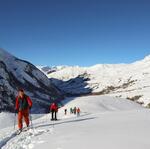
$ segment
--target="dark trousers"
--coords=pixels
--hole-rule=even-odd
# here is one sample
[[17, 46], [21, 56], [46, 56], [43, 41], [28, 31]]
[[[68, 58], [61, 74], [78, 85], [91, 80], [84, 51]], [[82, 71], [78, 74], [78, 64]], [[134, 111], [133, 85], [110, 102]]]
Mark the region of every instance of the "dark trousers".
[[57, 111], [53, 110], [52, 110], [51, 114], [52, 112], [52, 116], [51, 120], [57, 120]]

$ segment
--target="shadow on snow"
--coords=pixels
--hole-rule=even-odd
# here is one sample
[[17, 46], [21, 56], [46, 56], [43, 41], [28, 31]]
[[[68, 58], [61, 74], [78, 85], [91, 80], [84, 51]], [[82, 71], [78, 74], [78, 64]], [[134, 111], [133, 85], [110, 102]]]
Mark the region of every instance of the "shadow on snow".
[[38, 128], [49, 126], [51, 126], [56, 125], [54, 126], [62, 124], [72, 123], [84, 121], [92, 120], [98, 118], [96, 117], [92, 117], [90, 118], [86, 118], [73, 120], [66, 121], [60, 122], [56, 122], [49, 124], [41, 125], [34, 127], [35, 129]]

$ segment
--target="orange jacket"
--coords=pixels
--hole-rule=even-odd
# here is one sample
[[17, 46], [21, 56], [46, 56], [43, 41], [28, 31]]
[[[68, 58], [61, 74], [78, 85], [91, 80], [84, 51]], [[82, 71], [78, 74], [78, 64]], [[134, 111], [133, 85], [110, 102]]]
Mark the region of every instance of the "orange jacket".
[[77, 112], [78, 113], [80, 113], [80, 109], [78, 107]]

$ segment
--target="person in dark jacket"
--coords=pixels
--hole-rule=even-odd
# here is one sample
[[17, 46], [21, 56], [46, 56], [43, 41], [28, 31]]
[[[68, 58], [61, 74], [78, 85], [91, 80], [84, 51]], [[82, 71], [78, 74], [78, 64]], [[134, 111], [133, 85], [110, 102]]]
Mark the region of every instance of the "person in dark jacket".
[[52, 115], [51, 118], [52, 122], [54, 120], [57, 120], [57, 117], [58, 107], [56, 103], [52, 103], [50, 106], [50, 111]]
[[65, 115], [67, 115], [67, 109], [64, 109]]
[[17, 114], [18, 112], [18, 127], [20, 131], [22, 131], [23, 123], [23, 117], [26, 124], [27, 127], [29, 127], [29, 110], [30, 110], [32, 106], [32, 102], [29, 96], [26, 95], [23, 89], [19, 89], [18, 94], [18, 95], [16, 98], [15, 110]]
[[74, 112], [75, 116], [77, 112], [77, 108], [75, 107], [74, 107]]
[[70, 110], [70, 114], [73, 114], [74, 112], [74, 110], [71, 106]]

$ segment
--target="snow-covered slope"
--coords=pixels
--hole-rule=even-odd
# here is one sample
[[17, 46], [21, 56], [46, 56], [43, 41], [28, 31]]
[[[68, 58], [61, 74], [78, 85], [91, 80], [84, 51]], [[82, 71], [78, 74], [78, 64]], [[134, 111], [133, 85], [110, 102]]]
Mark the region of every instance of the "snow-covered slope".
[[[140, 105], [128, 100], [124, 99], [110, 97], [100, 96], [85, 96], [87, 97], [69, 98], [64, 101], [66, 104], [63, 108], [59, 110], [59, 121], [55, 122], [50, 122], [50, 116], [51, 115], [47, 114], [41, 118], [33, 121], [34, 128], [22, 133], [18, 136], [15, 135], [12, 127], [3, 129], [0, 130], [0, 148], [5, 149], [42, 149], [40, 148], [49, 149], [77, 149], [75, 148], [84, 149], [98, 148], [109, 149], [149, 149], [150, 144], [149, 140], [150, 134], [150, 129], [149, 125], [150, 121], [150, 111], [141, 107]], [[68, 114], [64, 116], [64, 108], [70, 109], [68, 108], [76, 106], [81, 108], [81, 115], [82, 116], [78, 117]]]
[[96, 95], [94, 96], [90, 96], [76, 97], [72, 97], [68, 98], [65, 100], [63, 102], [65, 106], [61, 108], [61, 118], [64, 112], [64, 109], [68, 109], [68, 110], [72, 107], [72, 108], [76, 107], [78, 108], [79, 106], [82, 110], [82, 112], [91, 114], [96, 113], [108, 112], [117, 111], [123, 111], [139, 109], [143, 108], [138, 104], [126, 99], [123, 99], [114, 97], [104, 96]]
[[141, 103], [145, 102], [144, 103], [145, 106], [149, 104], [150, 102], [150, 56], [146, 56], [143, 60], [139, 61], [129, 64], [100, 64], [90, 67], [83, 67], [73, 66], [75, 67], [67, 66], [51, 67], [48, 72], [48, 68], [47, 66], [47, 71], [44, 71], [44, 67], [39, 68], [50, 78], [50, 79], [55, 85], [67, 95], [73, 95], [94, 94], [98, 94], [103, 95], [105, 94], [117, 97], [116, 96], [124, 98], [128, 98], [132, 100], [137, 101]]
[[0, 111], [3, 110], [13, 110], [14, 108], [15, 97], [17, 93], [18, 88], [24, 88], [27, 94], [30, 95], [33, 100], [34, 104], [34, 106], [44, 107], [49, 101], [49, 97], [51, 96], [60, 97], [60, 92], [54, 87], [45, 74], [40, 71], [35, 66], [28, 62], [23, 60], [21, 60], [10, 54], [4, 50], [0, 48]]

